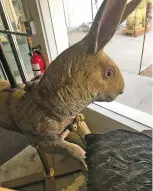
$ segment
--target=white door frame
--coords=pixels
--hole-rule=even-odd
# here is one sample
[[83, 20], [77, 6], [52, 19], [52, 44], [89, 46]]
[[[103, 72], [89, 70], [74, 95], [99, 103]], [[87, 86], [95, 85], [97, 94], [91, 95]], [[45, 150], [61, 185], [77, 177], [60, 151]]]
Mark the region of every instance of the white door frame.
[[45, 44], [48, 56], [49, 62], [50, 62], [56, 58], [61, 52], [68, 48], [68, 40], [67, 29], [65, 21], [64, 11], [63, 4], [62, 0], [36, 0], [37, 7], [40, 19], [42, 29], [45, 41]]

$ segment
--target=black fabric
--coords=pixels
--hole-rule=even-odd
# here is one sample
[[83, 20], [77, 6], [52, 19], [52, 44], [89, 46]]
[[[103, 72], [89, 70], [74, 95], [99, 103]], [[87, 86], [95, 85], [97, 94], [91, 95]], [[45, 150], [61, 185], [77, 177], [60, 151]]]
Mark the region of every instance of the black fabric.
[[25, 136], [19, 133], [18, 133], [11, 131], [10, 131], [0, 128], [0, 166], [2, 165], [10, 159], [20, 152], [29, 145], [27, 140]]
[[134, 132], [123, 130], [116, 130], [103, 134], [91, 134], [84, 136], [87, 144], [86, 157], [86, 161], [88, 168], [88, 191], [152, 191], [152, 138], [149, 136], [142, 133]]

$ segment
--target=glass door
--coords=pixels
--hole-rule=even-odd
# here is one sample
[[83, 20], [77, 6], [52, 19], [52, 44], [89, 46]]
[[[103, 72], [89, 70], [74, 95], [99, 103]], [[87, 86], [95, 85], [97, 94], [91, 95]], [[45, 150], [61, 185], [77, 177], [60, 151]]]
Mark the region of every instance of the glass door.
[[[30, 50], [30, 46], [29, 41], [30, 37], [24, 36], [22, 35], [26, 34], [24, 22], [26, 21], [23, 10], [21, 0], [1, 0], [0, 3], [0, 9], [1, 13], [0, 22], [0, 41], [2, 44], [10, 67], [13, 74], [17, 81], [18, 82], [24, 82], [24, 83], [33, 77], [33, 74], [30, 62], [30, 58], [28, 54]], [[10, 32], [16, 32], [15, 36], [14, 33], [8, 33]]]
[[0, 79], [4, 79], [7, 80], [7, 77], [1, 62], [0, 60]]

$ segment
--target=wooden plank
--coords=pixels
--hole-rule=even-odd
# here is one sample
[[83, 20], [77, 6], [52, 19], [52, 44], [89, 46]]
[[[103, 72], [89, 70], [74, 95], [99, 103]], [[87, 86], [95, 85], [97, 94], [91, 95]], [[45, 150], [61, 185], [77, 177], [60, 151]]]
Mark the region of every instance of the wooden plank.
[[45, 185], [46, 191], [56, 191], [56, 186], [54, 178], [53, 177], [49, 179], [45, 179]]
[[34, 183], [39, 182], [44, 180], [44, 176], [43, 173], [35, 173], [37, 174], [33, 174], [28, 176], [23, 177], [8, 181], [2, 183], [1, 186], [7, 188], [14, 188], [22, 186], [29, 185]]
[[[35, 174], [34, 174], [27, 176], [12, 180], [4, 182], [0, 185], [2, 185], [2, 187], [9, 188], [15, 188], [23, 186], [28, 185], [42, 181], [46, 180], [45, 179], [44, 174], [42, 173], [37, 173]], [[55, 178], [56, 178], [70, 174], [82, 171], [82, 167], [77, 165], [77, 166], [72, 164], [71, 162], [68, 166], [67, 166], [60, 164], [55, 170], [54, 168], [55, 172]], [[52, 156], [49, 154], [48, 153], [46, 157], [50, 166], [52, 162], [51, 159], [52, 161]]]
[[0, 191], [15, 191], [15, 190], [3, 188], [0, 187]]
[[[35, 173], [37, 174], [33, 174], [28, 176], [23, 177], [8, 181], [2, 183], [1, 186], [7, 188], [17, 188], [19, 187], [28, 185], [42, 181], [46, 180], [45, 179], [44, 174], [42, 173]], [[81, 168], [76, 167], [78, 166], [70, 166], [72, 167], [66, 166], [68, 167], [64, 167], [61, 169], [59, 169], [55, 171], [55, 178], [62, 177], [60, 176], [65, 176], [70, 174], [82, 171]], [[49, 178], [48, 180], [50, 180]]]
[[[55, 176], [54, 172], [55, 173], [54, 165], [53, 156], [52, 154], [45, 154], [45, 162], [49, 168], [49, 172], [48, 176], [50, 176], [49, 178], [45, 178], [45, 183], [46, 191], [55, 191], [56, 189], [56, 185], [55, 178], [54, 174]], [[48, 161], [48, 157], [49, 155], [49, 159]]]
[[51, 168], [47, 171], [49, 172], [52, 168], [55, 174], [55, 175], [52, 177], [48, 178], [50, 177], [45, 178], [44, 173], [38, 173], [27, 176], [12, 180], [4, 182], [1, 185], [6, 188], [17, 188], [23, 186], [28, 185], [42, 181], [46, 180], [48, 181], [45, 181], [46, 187], [47, 188], [49, 189], [52, 186], [50, 185], [51, 183], [54, 188], [56, 187], [54, 177], [56, 178], [70, 174], [82, 171], [83, 168], [81, 164], [79, 166], [79, 162], [78, 164], [76, 164], [72, 162], [66, 163], [68, 164], [63, 164], [62, 162], [55, 166], [55, 170], [54, 167], [53, 158], [52, 154], [45, 154], [45, 158], [43, 155], [43, 152], [41, 155], [41, 161], [43, 158], [43, 163], [47, 164], [46, 165], [46, 168]]
[[[138, 30], [133, 31], [135, 30], [133, 30], [123, 29], [122, 32], [122, 34], [135, 36], [136, 37], [141, 35], [144, 34], [145, 30], [145, 28], [142, 28]], [[146, 32], [152, 31], [151, 30], [151, 25], [149, 22], [146, 30]]]
[[[67, 165], [66, 165], [62, 163], [61, 163], [57, 166], [55, 166], [55, 176], [56, 178], [64, 175], [64, 176], [69, 174], [78, 172], [83, 170], [83, 166], [80, 164], [74, 165], [74, 163], [70, 163]], [[46, 158], [48, 162], [50, 167], [53, 167], [53, 159], [51, 154], [46, 154]]]

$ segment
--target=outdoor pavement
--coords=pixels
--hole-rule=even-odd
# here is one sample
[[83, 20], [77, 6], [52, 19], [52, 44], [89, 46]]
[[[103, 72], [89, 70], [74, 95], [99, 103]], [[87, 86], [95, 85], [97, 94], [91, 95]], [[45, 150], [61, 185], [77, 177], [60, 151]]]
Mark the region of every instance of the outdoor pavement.
[[152, 78], [141, 76], [132, 73], [126, 72], [122, 72], [123, 77], [125, 82], [125, 86], [124, 93], [117, 98], [116, 101], [120, 103], [124, 104], [131, 107], [147, 113], [150, 114], [152, 114], [152, 91], [153, 83]]
[[[117, 98], [116, 102], [117, 101], [130, 107], [138, 109], [149, 114], [152, 114], [152, 89], [153, 83], [152, 78], [142, 76], [138, 75], [140, 66], [140, 62], [142, 50], [143, 39], [143, 35], [135, 38], [131, 36], [122, 35], [121, 31], [119, 29], [114, 36], [105, 48], [105, 52], [114, 60], [120, 69], [123, 75], [125, 83], [125, 89], [123, 94]], [[148, 33], [147, 32], [146, 37], [144, 53], [141, 70], [142, 71], [147, 67], [151, 65], [152, 63], [152, 31]], [[87, 33], [85, 32], [81, 32], [77, 30], [73, 30], [68, 32], [69, 42], [70, 46], [82, 39]]]
[[[120, 30], [115, 33], [115, 34], [108, 44], [106, 46], [104, 50], [117, 64], [121, 71], [129, 72], [131, 73], [138, 74], [139, 72], [141, 55], [142, 51], [143, 39], [143, 35], [135, 38], [131, 36], [123, 35], [122, 34]], [[152, 64], [152, 31], [146, 34], [146, 35], [144, 51], [143, 58], [142, 66], [142, 70], [143, 70], [147, 67]], [[82, 39], [87, 33], [85, 32], [81, 32], [77, 30], [73, 30], [68, 32], [69, 44], [72, 45]]]

